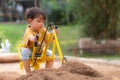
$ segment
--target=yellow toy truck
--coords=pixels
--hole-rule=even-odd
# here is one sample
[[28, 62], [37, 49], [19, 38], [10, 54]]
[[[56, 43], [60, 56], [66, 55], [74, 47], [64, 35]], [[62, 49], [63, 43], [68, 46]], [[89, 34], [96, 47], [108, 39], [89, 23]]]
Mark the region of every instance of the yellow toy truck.
[[[50, 29], [50, 35], [48, 43], [43, 47], [45, 47], [44, 50], [43, 49], [40, 55], [39, 53], [41, 49], [41, 47], [42, 46], [37, 46], [37, 42], [33, 44], [36, 44], [34, 45], [32, 54], [30, 58], [30, 66], [35, 70], [39, 70], [40, 68], [40, 64], [43, 63], [48, 60], [54, 60], [55, 56], [54, 58], [56, 48], [56, 46], [59, 54], [60, 60], [63, 64], [67, 59], [63, 56], [63, 55], [61, 50], [59, 42], [56, 34], [55, 29], [59, 26], [54, 25], [53, 21], [52, 23], [51, 23], [47, 26], [46, 31], [44, 34], [43, 38], [42, 39], [41, 45], [42, 45], [42, 43], [46, 35], [46, 33], [49, 27]], [[53, 38], [54, 36], [52, 47], [52, 56], [50, 57], [46, 56], [47, 50], [48, 49], [50, 44], [51, 38]], [[17, 50], [18, 48], [18, 54], [20, 61], [20, 69], [24, 68], [23, 67], [23, 62], [22, 64], [20, 49], [22, 48], [23, 44], [19, 44]], [[39, 34], [37, 34], [36, 37], [38, 39]]]

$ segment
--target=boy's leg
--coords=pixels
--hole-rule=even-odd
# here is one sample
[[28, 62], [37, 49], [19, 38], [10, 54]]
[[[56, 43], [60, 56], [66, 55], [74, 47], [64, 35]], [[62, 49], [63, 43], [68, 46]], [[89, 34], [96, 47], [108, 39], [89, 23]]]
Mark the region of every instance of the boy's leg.
[[21, 51], [22, 59], [23, 65], [26, 72], [27, 73], [29, 73], [31, 71], [30, 66], [30, 62], [29, 57], [32, 53], [30, 49], [26, 48], [23, 48]]
[[30, 68], [30, 64], [29, 59], [24, 60], [22, 61], [23, 63], [24, 68], [27, 74], [28, 73], [31, 71]]
[[[53, 64], [54, 64], [54, 60], [48, 60], [50, 61], [46, 61], [45, 69], [46, 68], [52, 68]], [[51, 50], [47, 50], [47, 56], [51, 57], [52, 55], [52, 51]]]
[[50, 61], [46, 61], [45, 69], [46, 68], [52, 68], [53, 66], [54, 61], [52, 60], [48, 60]]

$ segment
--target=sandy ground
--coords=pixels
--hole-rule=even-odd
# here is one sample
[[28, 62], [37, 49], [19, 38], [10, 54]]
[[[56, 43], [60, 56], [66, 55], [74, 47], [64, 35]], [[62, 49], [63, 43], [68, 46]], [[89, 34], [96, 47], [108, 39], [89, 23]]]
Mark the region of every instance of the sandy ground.
[[[102, 74], [111, 78], [111, 80], [120, 80], [120, 62], [119, 60], [113, 61], [104, 60], [94, 59], [87, 59], [72, 57], [70, 57], [66, 59], [69, 59], [67, 60], [77, 61], [86, 65], [97, 71]], [[0, 80], [15, 80], [20, 77], [24, 75], [25, 75], [25, 71], [24, 70], [20, 70], [19, 67], [19, 63], [17, 62], [15, 63], [0, 63]], [[55, 68], [59, 68], [61, 66], [61, 62], [57, 61], [56, 61], [53, 67]], [[44, 64], [42, 64], [41, 67], [41, 69], [44, 69]], [[91, 79], [86, 79], [89, 80]], [[86, 80], [85, 78], [84, 80]], [[102, 80], [101, 78], [100, 80]]]

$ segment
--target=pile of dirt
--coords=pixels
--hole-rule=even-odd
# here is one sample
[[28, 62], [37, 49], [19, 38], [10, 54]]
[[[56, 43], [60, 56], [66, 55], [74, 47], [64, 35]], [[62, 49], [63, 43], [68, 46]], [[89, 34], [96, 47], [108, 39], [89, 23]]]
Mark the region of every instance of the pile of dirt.
[[82, 63], [76, 62], [72, 62], [71, 61], [64, 63], [60, 68], [56, 69], [42, 69], [38, 71], [34, 71], [28, 74], [29, 75], [24, 75], [18, 78], [17, 80], [111, 80], [111, 78], [103, 75], [95, 70], [86, 65]]
[[76, 73], [77, 74], [84, 75], [92, 77], [99, 77], [103, 76], [103, 75], [99, 73], [95, 70], [84, 64], [83, 63], [75, 62], [71, 61], [73, 62], [68, 62], [64, 64], [63, 65], [63, 66], [58, 69], [61, 71], [67, 71], [71, 73]]

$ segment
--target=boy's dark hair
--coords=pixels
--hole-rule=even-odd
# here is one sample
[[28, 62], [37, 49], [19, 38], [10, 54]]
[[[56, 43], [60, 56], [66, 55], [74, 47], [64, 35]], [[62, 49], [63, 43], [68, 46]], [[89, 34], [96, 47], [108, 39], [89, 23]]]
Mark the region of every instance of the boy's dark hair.
[[26, 13], [26, 19], [30, 18], [33, 19], [40, 16], [41, 15], [44, 19], [45, 21], [46, 17], [43, 11], [41, 11], [43, 10], [37, 7], [33, 7], [29, 9]]

